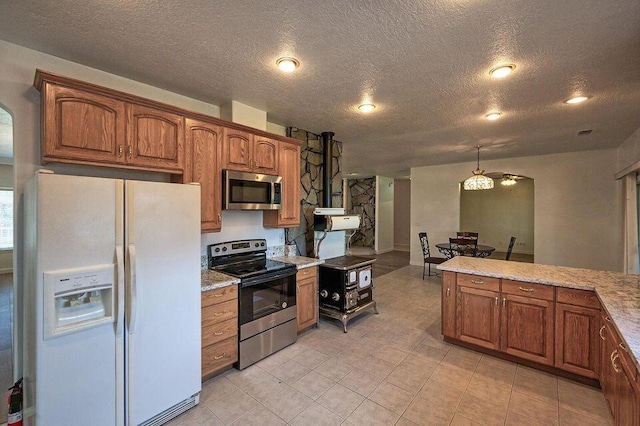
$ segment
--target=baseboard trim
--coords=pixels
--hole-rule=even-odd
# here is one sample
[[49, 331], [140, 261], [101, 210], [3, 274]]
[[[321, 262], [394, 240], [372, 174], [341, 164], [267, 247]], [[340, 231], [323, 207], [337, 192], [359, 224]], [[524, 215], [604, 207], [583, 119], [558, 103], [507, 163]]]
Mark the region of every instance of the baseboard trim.
[[394, 251], [394, 249], [392, 248], [388, 248], [390, 249], [376, 250], [376, 254], [382, 254]]
[[0, 274], [4, 274], [13, 273], [13, 269], [11, 268], [0, 268]]
[[408, 244], [396, 244], [398, 243], [394, 244], [394, 250], [398, 251], [409, 252], [410, 250], [410, 245]]

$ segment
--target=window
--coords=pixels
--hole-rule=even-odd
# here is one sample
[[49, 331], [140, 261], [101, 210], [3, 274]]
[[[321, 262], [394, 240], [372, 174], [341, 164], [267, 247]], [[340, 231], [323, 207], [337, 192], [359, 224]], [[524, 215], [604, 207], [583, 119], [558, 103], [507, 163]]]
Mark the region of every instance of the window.
[[0, 188], [0, 250], [9, 250], [13, 249], [13, 189]]

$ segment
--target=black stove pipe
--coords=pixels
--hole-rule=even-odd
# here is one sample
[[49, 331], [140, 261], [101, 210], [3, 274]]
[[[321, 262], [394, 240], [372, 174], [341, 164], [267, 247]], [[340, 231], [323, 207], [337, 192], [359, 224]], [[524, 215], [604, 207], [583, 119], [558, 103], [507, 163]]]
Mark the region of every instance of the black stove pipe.
[[323, 200], [322, 207], [332, 207], [332, 152], [333, 139], [334, 133], [332, 132], [322, 132], [321, 134], [323, 145]]

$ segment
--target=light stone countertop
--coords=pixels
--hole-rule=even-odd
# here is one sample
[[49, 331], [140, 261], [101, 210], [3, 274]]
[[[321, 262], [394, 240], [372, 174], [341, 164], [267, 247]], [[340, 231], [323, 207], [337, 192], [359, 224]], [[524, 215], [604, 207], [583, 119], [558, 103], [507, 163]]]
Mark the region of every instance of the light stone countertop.
[[438, 269], [447, 271], [488, 276], [556, 286], [588, 290], [595, 290], [601, 302], [636, 361], [636, 368], [640, 370], [640, 275], [633, 275], [617, 272], [603, 271], [509, 261], [457, 256], [437, 266]]
[[320, 259], [293, 255], [295, 256], [283, 256], [273, 257], [269, 259], [288, 263], [295, 264], [298, 270], [310, 267], [319, 265], [324, 263], [324, 259]]
[[201, 272], [201, 291], [203, 292], [220, 288], [225, 287], [231, 285], [240, 283], [240, 279], [212, 270], [204, 269]]

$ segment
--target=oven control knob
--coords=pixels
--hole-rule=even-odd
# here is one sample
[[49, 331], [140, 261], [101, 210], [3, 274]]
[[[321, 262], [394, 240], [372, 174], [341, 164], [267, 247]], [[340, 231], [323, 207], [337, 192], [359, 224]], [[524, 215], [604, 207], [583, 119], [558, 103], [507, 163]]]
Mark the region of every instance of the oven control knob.
[[339, 301], [340, 299], [340, 295], [337, 293], [333, 293], [332, 296], [332, 300], [335, 301]]
[[319, 293], [322, 298], [326, 298], [328, 297], [328, 293], [326, 289], [324, 289], [319, 292], [321, 293]]
[[259, 243], [256, 242], [255, 245], [256, 248], [259, 247]]
[[227, 251], [227, 247], [226, 246], [222, 248], [222, 251], [225, 252]]
[[216, 248], [215, 251], [216, 253], [220, 252], [220, 248]]
[[265, 242], [261, 242], [260, 245], [260, 246], [264, 247], [265, 246]]
[[282, 306], [283, 310], [284, 309], [288, 306], [287, 303], [288, 302], [283, 302], [281, 306]]

